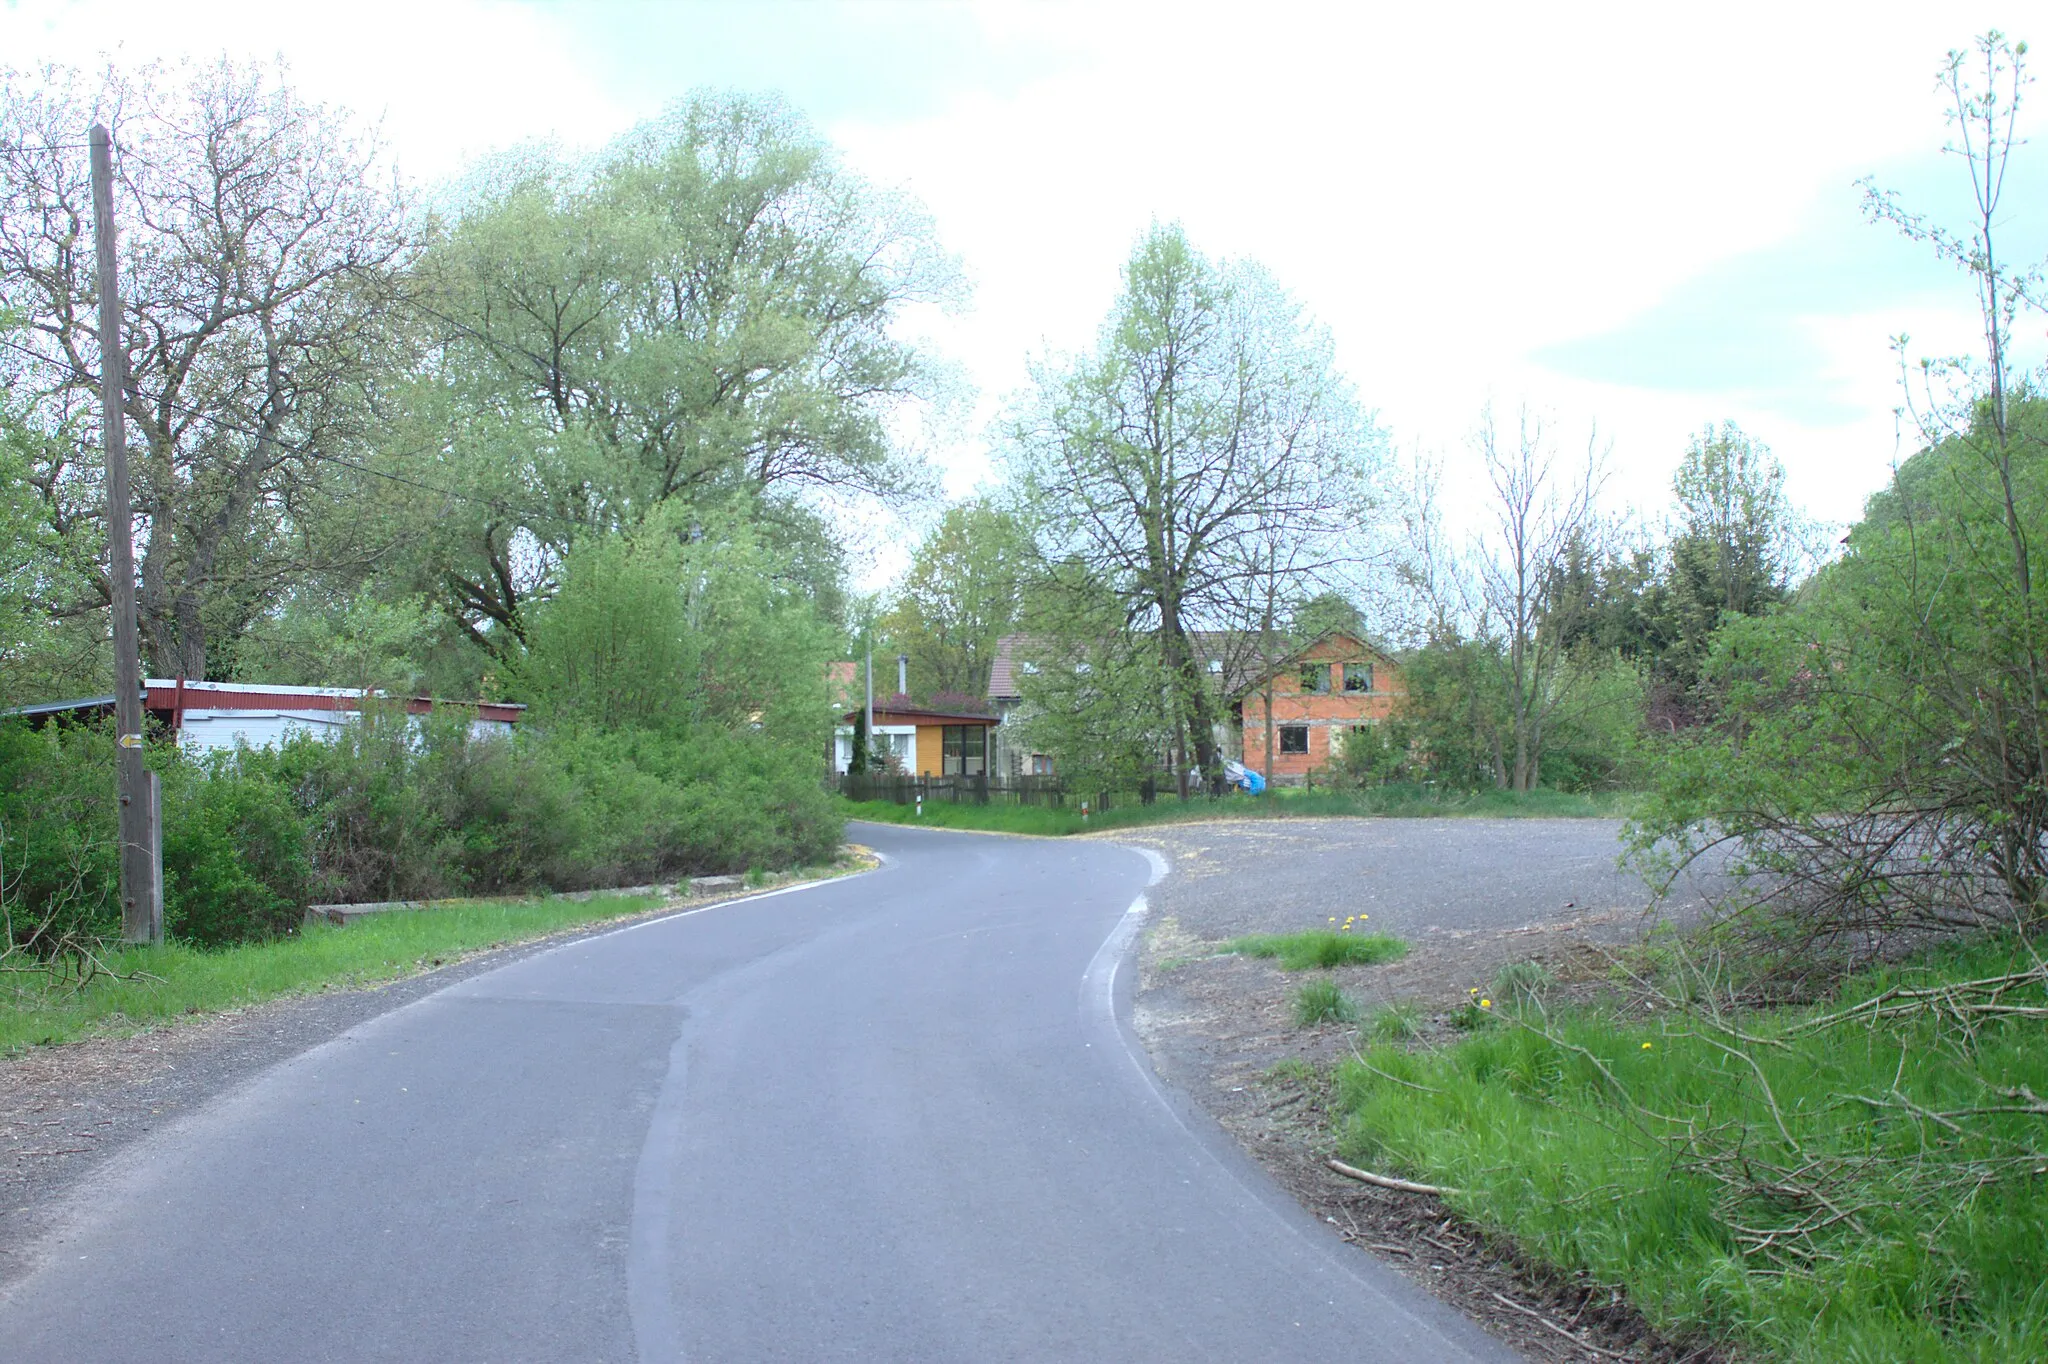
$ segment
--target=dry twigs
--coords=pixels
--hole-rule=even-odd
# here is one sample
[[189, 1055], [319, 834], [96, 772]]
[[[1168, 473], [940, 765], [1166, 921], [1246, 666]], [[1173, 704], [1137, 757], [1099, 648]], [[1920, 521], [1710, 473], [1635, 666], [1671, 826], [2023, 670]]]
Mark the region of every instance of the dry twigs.
[[1393, 1191], [1439, 1196], [1456, 1196], [1462, 1192], [1458, 1189], [1404, 1180], [1363, 1170], [1332, 1158], [1325, 1161], [1327, 1166], [1337, 1173], [1356, 1180]]

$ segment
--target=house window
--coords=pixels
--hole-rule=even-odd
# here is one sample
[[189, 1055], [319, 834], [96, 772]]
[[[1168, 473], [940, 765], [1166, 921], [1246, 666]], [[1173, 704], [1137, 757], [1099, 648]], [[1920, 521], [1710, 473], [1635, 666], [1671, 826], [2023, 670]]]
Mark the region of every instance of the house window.
[[1328, 666], [1324, 664], [1303, 665], [1300, 671], [1300, 692], [1317, 694], [1328, 693], [1330, 685], [1330, 671]]
[[1370, 693], [1373, 689], [1373, 665], [1369, 663], [1348, 663], [1344, 665], [1344, 691], [1348, 693]]
[[1050, 776], [1054, 774], [1054, 765], [1052, 756], [1042, 754], [1032, 754], [1031, 759], [1031, 774], [1035, 776]]
[[1208, 661], [1207, 669], [1210, 675], [1215, 676], [1220, 676], [1223, 672], [1223, 662], [1219, 659], [1212, 659]]
[[978, 725], [944, 726], [942, 730], [942, 775], [980, 775], [986, 771], [986, 727]]
[[1308, 727], [1304, 725], [1281, 725], [1279, 729], [1279, 753], [1284, 754], [1305, 754], [1309, 751], [1308, 738]]

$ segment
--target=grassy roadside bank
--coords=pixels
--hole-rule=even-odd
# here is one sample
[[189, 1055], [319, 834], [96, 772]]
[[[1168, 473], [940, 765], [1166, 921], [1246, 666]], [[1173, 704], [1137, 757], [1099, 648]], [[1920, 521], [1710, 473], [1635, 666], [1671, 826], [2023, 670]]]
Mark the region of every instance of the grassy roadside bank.
[[1524, 1254], [1622, 1288], [1637, 1308], [1669, 1335], [1722, 1338], [1748, 1357], [1794, 1361], [1981, 1361], [2048, 1358], [2048, 1287], [2042, 1273], [2048, 1214], [2048, 973], [2022, 944], [1980, 942], [1850, 978], [1825, 1004], [1733, 1014], [1675, 988], [1664, 1000], [1547, 1006], [1538, 995], [1499, 1001], [1468, 1037], [1433, 1051], [1362, 1041], [1359, 1056], [1336, 1067], [1338, 1153], [1350, 1163], [1455, 1189], [1446, 1202], [1472, 1221], [1508, 1234]]
[[1544, 789], [1525, 794], [1498, 791], [1446, 792], [1411, 786], [1390, 786], [1349, 792], [1285, 790], [1260, 796], [1234, 795], [1215, 800], [1200, 798], [1184, 802], [1165, 796], [1149, 807], [1134, 802], [1093, 814], [1084, 823], [1078, 809], [994, 804], [983, 806], [940, 800], [926, 802], [921, 817], [912, 806], [889, 802], [836, 800], [837, 807], [847, 819], [1046, 836], [1224, 818], [1397, 817], [1619, 818], [1633, 808], [1629, 793], [1577, 794]]
[[[74, 1041], [93, 1035], [134, 1033], [183, 1016], [239, 1008], [290, 995], [378, 985], [429, 970], [467, 954], [531, 941], [648, 911], [663, 903], [657, 895], [603, 895], [585, 899], [543, 898], [455, 903], [422, 911], [385, 913], [341, 928], [316, 922], [291, 936], [210, 951], [181, 944], [111, 950], [103, 960], [111, 973], [94, 973], [83, 984], [30, 970], [0, 976], [0, 1058], [30, 1047]], [[762, 888], [858, 870], [856, 863], [842, 861], [769, 877]]]

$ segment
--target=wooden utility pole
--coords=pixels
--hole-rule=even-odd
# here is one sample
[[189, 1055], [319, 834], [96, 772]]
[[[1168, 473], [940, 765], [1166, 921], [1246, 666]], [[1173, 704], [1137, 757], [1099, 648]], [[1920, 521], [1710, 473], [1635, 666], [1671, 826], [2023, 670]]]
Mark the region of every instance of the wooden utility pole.
[[116, 672], [117, 776], [123, 940], [134, 944], [163, 942], [159, 802], [156, 777], [145, 764], [142, 680], [139, 659], [131, 509], [125, 431], [126, 359], [118, 282], [110, 135], [105, 125], [95, 123], [90, 132], [91, 177], [96, 238], [104, 450], [108, 506], [107, 517]]

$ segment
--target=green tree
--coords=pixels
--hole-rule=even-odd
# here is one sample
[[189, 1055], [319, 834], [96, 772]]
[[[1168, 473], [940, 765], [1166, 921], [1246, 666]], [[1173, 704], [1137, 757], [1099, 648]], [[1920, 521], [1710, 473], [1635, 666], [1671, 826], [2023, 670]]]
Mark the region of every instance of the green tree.
[[1688, 692], [1696, 686], [1715, 630], [1728, 618], [1760, 615], [1785, 599], [1789, 584], [1793, 515], [1783, 490], [1784, 470], [1765, 445], [1741, 432], [1732, 422], [1708, 429], [1691, 442], [1673, 481], [1678, 514], [1661, 595], [1650, 618], [1658, 625], [1657, 672]]
[[672, 518], [656, 517], [631, 534], [586, 537], [564, 560], [561, 591], [533, 612], [529, 649], [511, 672], [545, 724], [550, 717], [603, 730], [634, 729], [679, 736], [719, 732], [757, 734], [814, 764], [830, 728], [825, 683], [832, 638], [805, 597], [778, 586], [752, 530], [744, 524], [677, 529]]
[[924, 390], [923, 364], [895, 327], [906, 304], [949, 297], [956, 278], [920, 213], [848, 173], [799, 116], [772, 101], [699, 95], [622, 139], [585, 170], [532, 150], [495, 160], [474, 176], [460, 209], [426, 254], [423, 301], [443, 333], [433, 372], [411, 397], [411, 426], [394, 443], [434, 451], [403, 466], [464, 496], [421, 506], [437, 527], [421, 573], [481, 646], [501, 655], [515, 654], [531, 606], [553, 593], [562, 556], [580, 534], [629, 530], [660, 508], [681, 507], [697, 520], [747, 518], [792, 549], [786, 566], [833, 579], [812, 584], [814, 601], [836, 614], [839, 566], [808, 500], [905, 494], [923, 487], [924, 469], [893, 449], [888, 419]]
[[908, 655], [913, 695], [926, 698], [941, 693], [974, 697], [986, 696], [996, 641], [1015, 630], [1020, 615], [1023, 590], [1033, 570], [1034, 548], [1028, 532], [1014, 516], [983, 499], [949, 508], [931, 533], [919, 545], [889, 610], [880, 618], [879, 629], [890, 651]]
[[[1155, 227], [1141, 239], [1123, 271], [1123, 288], [1092, 352], [1041, 366], [1008, 426], [1007, 457], [1019, 509], [1029, 520], [1048, 572], [1039, 589], [1089, 602], [1070, 617], [1088, 627], [1151, 636], [1154, 646], [1117, 648], [1118, 657], [1157, 657], [1170, 748], [1208, 772], [1218, 764], [1214, 733], [1219, 702], [1192, 638], [1194, 630], [1244, 626], [1259, 619], [1273, 564], [1286, 564], [1304, 586], [1357, 558], [1358, 531], [1370, 518], [1367, 473], [1382, 444], [1335, 370], [1329, 340], [1262, 269], [1250, 263], [1217, 264], [1195, 250], [1178, 227]], [[1090, 657], [1098, 643], [1070, 638], [1068, 653]], [[1092, 600], [1104, 592], [1119, 605], [1108, 621]]]
[[[216, 676], [235, 639], [314, 571], [367, 567], [391, 544], [348, 507], [361, 491], [378, 377], [409, 362], [410, 338], [392, 323], [414, 249], [404, 202], [386, 176], [377, 144], [263, 71], [223, 61], [173, 83], [159, 73], [0, 72], [0, 306], [24, 322], [0, 354], [0, 382], [33, 406], [45, 441], [32, 476], [50, 529], [62, 538], [96, 517], [104, 502], [97, 410], [100, 380], [91, 195], [80, 132], [97, 118], [109, 121], [118, 151], [115, 185], [129, 388], [126, 410], [139, 550], [138, 627], [148, 667], [164, 675]], [[112, 593], [102, 563], [77, 595], [49, 603], [65, 617], [104, 611]]]
[[1035, 597], [1027, 605], [1026, 623], [1032, 647], [1020, 661], [1020, 708], [1014, 721], [1020, 744], [1054, 756], [1062, 777], [1084, 789], [1133, 790], [1156, 772], [1175, 735], [1169, 671], [1158, 634], [1124, 629], [1126, 605], [1119, 594], [1104, 589], [1081, 591], [1069, 575], [1056, 592]]

